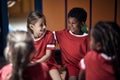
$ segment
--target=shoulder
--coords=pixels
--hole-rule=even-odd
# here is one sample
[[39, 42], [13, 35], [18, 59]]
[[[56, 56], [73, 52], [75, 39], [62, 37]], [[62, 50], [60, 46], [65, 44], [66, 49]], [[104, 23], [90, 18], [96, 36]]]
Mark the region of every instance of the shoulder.
[[84, 58], [96, 58], [94, 57], [99, 56], [99, 53], [94, 50], [90, 50], [85, 56]]
[[105, 53], [100, 53], [96, 51], [92, 50], [93, 51], [89, 51], [84, 58], [86, 62], [91, 62], [89, 61], [95, 62], [97, 62], [100, 63], [98, 62], [102, 63], [111, 62], [112, 58], [113, 57], [110, 57], [104, 54]]
[[46, 31], [46, 35], [52, 35], [54, 33], [52, 31], [48, 30]]
[[95, 60], [97, 52], [93, 50], [90, 51], [84, 56], [85, 57], [81, 59], [79, 65], [81, 69], [85, 70], [86, 69], [86, 65], [89, 65], [87, 64], [91, 65], [91, 63], [94, 64], [92, 61], [93, 60]]
[[57, 34], [69, 33], [68, 32], [68, 30], [64, 29], [63, 30], [57, 31], [54, 32]]
[[89, 34], [85, 33], [81, 36], [84, 38], [88, 40], [90, 40], [90, 38]]
[[54, 35], [52, 31], [48, 30], [47, 29], [45, 36], [46, 39], [48, 39], [51, 38], [49, 39], [54, 38]]
[[12, 70], [12, 65], [11, 64], [7, 64], [9, 65], [5, 65], [0, 71], [0, 75], [2, 76], [0, 76], [2, 80], [4, 80], [11, 74]]
[[4, 66], [1, 70], [2, 71], [11, 70], [12, 68], [12, 64], [8, 64]]

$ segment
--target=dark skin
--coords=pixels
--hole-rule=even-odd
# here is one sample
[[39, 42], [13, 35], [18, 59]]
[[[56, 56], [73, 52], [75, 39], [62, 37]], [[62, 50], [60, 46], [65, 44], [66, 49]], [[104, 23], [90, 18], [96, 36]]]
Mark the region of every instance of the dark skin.
[[73, 17], [69, 17], [68, 20], [68, 27], [71, 32], [76, 35], [82, 35], [83, 34], [81, 30], [81, 25], [82, 25], [77, 19]]

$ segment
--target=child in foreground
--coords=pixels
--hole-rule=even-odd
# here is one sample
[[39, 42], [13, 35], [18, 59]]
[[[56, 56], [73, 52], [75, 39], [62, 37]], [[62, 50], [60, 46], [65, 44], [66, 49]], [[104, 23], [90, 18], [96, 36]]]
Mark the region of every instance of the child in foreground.
[[9, 64], [5, 65], [0, 71], [0, 80], [50, 80], [50, 77], [47, 71], [47, 67], [42, 64], [38, 63], [33, 65], [31, 64], [30, 63], [30, 57], [35, 51], [32, 37], [28, 32], [22, 31], [12, 31], [14, 32], [10, 32], [7, 37], [7, 44], [5, 50], [5, 57], [9, 62]]
[[102, 21], [99, 22], [92, 28], [91, 33], [91, 39], [90, 43], [91, 51], [87, 53], [87, 55], [81, 60], [80, 64], [80, 68], [82, 69], [79, 76], [79, 80], [120, 80], [120, 44], [119, 46], [120, 42], [120, 28], [116, 23], [112, 22], [100, 22]]

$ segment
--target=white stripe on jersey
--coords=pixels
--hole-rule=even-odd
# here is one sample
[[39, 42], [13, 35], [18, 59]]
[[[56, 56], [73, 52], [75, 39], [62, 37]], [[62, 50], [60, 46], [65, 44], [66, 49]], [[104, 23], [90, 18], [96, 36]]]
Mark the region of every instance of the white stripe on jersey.
[[55, 48], [55, 45], [53, 44], [47, 44], [47, 47], [51, 48]]
[[109, 60], [113, 60], [111, 59], [116, 57], [115, 56], [111, 57], [107, 56], [105, 53], [101, 53], [101, 55], [104, 59]]
[[81, 59], [80, 63], [80, 67], [84, 70], [85, 70], [86, 66], [85, 67], [84, 59]]

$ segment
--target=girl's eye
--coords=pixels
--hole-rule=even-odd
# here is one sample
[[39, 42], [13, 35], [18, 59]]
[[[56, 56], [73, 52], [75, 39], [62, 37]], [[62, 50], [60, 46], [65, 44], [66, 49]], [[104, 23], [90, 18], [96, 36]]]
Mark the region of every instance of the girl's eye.
[[40, 27], [42, 27], [46, 24], [40, 24]]
[[44, 25], [42, 24], [39, 26], [42, 27]]

